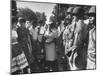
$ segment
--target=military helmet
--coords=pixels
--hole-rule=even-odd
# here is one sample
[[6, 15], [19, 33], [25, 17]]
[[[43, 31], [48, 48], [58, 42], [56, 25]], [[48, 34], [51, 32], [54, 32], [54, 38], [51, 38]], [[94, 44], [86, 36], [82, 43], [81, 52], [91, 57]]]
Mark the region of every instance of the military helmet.
[[72, 13], [72, 12], [74, 8], [75, 7], [69, 7], [66, 12], [68, 13]]
[[93, 6], [89, 9], [89, 12], [87, 13], [96, 13], [96, 8], [97, 7]]
[[81, 7], [75, 7], [72, 12], [72, 14], [78, 14], [76, 15], [84, 14], [84, 9]]

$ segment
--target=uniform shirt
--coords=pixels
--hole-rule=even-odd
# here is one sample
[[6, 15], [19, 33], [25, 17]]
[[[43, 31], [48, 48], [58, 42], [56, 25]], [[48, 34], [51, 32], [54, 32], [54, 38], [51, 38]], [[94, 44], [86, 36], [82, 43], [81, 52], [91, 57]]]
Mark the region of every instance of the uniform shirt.
[[96, 53], [95, 55], [96, 49], [96, 32], [95, 28], [94, 28], [90, 30], [89, 35], [89, 40], [88, 51], [88, 55], [89, 59], [94, 60], [95, 60], [96, 55], [95, 57]]
[[67, 26], [63, 34], [63, 38], [65, 41], [64, 40], [65, 46], [65, 55], [67, 53], [69, 46], [69, 37], [68, 37], [70, 32], [69, 27], [71, 26]]
[[72, 24], [68, 25], [65, 30], [63, 34], [63, 39], [65, 39], [65, 55], [66, 53], [71, 46], [72, 46], [74, 38], [74, 32], [75, 22], [72, 22]]
[[81, 45], [82, 46], [84, 41], [87, 36], [87, 31], [88, 33], [87, 26], [88, 25], [84, 24], [83, 20], [79, 20], [76, 24], [75, 33], [74, 32], [75, 36], [74, 45], [76, 46], [80, 46]]
[[63, 32], [65, 28], [64, 24], [60, 24], [62, 25], [58, 26], [58, 36], [60, 36], [62, 32]]

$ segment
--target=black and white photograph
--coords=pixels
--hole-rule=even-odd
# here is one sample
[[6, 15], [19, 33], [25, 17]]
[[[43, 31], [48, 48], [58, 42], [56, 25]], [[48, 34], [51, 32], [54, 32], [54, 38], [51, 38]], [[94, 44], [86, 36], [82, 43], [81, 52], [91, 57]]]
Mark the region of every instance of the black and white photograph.
[[31, 1], [23, 0], [25, 1], [19, 0], [11, 0], [10, 3], [11, 5], [10, 10], [11, 13], [10, 17], [11, 21], [10, 29], [11, 35], [10, 39], [11, 43], [11, 51], [10, 49], [11, 54], [10, 67], [10, 71], [12, 75], [19, 74], [29, 74], [42, 73], [61, 72], [73, 71], [88, 70], [96, 70], [96, 5], [87, 5], [77, 4], [61, 3], [45, 2]]

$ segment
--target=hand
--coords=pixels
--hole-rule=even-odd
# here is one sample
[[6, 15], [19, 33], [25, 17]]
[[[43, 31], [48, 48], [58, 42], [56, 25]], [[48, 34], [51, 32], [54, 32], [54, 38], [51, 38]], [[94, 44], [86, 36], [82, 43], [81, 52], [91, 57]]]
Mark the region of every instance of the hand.
[[73, 46], [69, 48], [69, 52], [70, 51], [72, 50], [73, 52], [77, 47], [78, 46]]

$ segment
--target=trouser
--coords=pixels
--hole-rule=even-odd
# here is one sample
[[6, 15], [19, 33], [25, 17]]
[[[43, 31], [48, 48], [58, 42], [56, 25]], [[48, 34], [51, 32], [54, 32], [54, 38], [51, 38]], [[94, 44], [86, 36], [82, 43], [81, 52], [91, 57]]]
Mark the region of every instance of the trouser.
[[77, 50], [77, 56], [75, 60], [75, 64], [78, 69], [82, 69], [82, 70], [86, 69], [87, 59], [86, 61], [87, 57], [87, 51], [85, 47], [78, 47]]
[[43, 72], [44, 60], [44, 54], [40, 51], [45, 49], [43, 49], [43, 43], [41, 43], [38, 41], [32, 41], [32, 50], [33, 48], [32, 54], [35, 58], [34, 63], [32, 68], [33, 72], [38, 73]]
[[24, 52], [26, 57], [29, 64], [29, 66], [31, 70], [31, 72], [34, 72], [35, 70], [35, 65], [36, 67], [35, 60], [35, 59], [32, 53], [30, 53], [28, 47], [26, 43], [20, 43], [22, 44], [22, 48]]
[[86, 47], [82, 46], [78, 47], [72, 52], [71, 50], [67, 55], [67, 56], [69, 60], [68, 63], [69, 61], [70, 70], [77, 70], [75, 69], [80, 70], [85, 70], [86, 69], [87, 59], [87, 51]]
[[[66, 55], [64, 55], [59, 59], [58, 64], [59, 62], [59, 70], [62, 71], [69, 71], [70, 69], [69, 63], [68, 59]], [[62, 66], [62, 70], [61, 68]]]
[[44, 73], [45, 72], [54, 72], [58, 71], [58, 65], [57, 60], [53, 61], [45, 61]]

